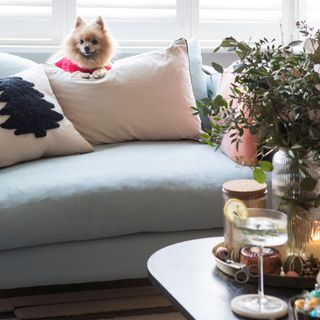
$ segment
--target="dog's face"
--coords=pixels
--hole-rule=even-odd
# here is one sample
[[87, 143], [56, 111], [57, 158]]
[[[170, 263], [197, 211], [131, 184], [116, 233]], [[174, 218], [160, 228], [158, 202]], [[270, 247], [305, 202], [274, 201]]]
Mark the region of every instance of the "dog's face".
[[109, 63], [113, 53], [113, 41], [105, 27], [103, 19], [99, 16], [92, 24], [88, 24], [79, 17], [77, 17], [74, 29], [71, 34], [67, 39], [66, 44], [66, 52], [68, 57], [78, 65], [85, 68], [99, 68], [104, 66]]
[[73, 40], [75, 45], [81, 54], [86, 57], [89, 57], [93, 55], [102, 51], [105, 45], [105, 35], [106, 31], [104, 27], [104, 24], [100, 16], [94, 24], [88, 25], [79, 17], [78, 17], [73, 35]]

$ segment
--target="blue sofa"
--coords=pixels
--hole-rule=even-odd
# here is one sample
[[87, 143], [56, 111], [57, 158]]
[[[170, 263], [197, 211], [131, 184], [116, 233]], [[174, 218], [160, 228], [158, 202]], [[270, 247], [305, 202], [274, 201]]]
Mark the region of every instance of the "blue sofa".
[[[95, 151], [87, 154], [36, 160], [0, 169], [0, 289], [124, 279], [146, 277], [146, 260], [155, 250], [172, 243], [189, 239], [220, 235], [223, 221], [221, 186], [224, 181], [237, 178], [249, 178], [252, 172], [247, 168], [241, 168], [219, 151], [194, 141], [167, 141], [149, 142], [137, 141], [95, 147]], [[34, 62], [6, 54], [0, 54], [0, 76], [10, 75], [30, 66]], [[203, 84], [194, 83], [196, 99], [207, 94], [207, 86], [214, 91], [215, 78], [210, 75], [202, 73]], [[190, 65], [191, 71], [195, 66]]]

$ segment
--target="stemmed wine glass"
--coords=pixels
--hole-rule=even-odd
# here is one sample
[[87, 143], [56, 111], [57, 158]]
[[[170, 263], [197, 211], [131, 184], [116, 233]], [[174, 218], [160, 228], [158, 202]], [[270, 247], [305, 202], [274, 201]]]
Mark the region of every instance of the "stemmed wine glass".
[[238, 242], [250, 245], [257, 247], [258, 255], [258, 264], [259, 274], [258, 293], [242, 295], [235, 297], [231, 302], [231, 307], [234, 312], [240, 315], [256, 319], [273, 319], [287, 315], [287, 304], [282, 300], [278, 298], [264, 294], [263, 269], [263, 247], [274, 247], [284, 245], [287, 241], [288, 237], [287, 232], [287, 216], [283, 213], [275, 210], [255, 208], [256, 209], [248, 209], [248, 217], [245, 219], [235, 216], [233, 222], [233, 239]]

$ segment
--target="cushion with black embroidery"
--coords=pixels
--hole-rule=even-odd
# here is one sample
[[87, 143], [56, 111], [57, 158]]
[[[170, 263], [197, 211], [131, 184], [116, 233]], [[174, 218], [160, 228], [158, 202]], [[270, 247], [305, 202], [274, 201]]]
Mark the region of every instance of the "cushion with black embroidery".
[[8, 166], [16, 163], [45, 157], [67, 155], [83, 153], [92, 151], [92, 147], [76, 130], [71, 122], [64, 115], [59, 104], [52, 91], [48, 80], [41, 66], [37, 65], [14, 76], [0, 78], [0, 167]]

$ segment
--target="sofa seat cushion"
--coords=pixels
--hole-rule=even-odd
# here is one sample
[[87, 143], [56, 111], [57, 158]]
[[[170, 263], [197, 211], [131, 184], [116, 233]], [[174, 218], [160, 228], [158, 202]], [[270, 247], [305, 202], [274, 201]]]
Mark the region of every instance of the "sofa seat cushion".
[[250, 177], [251, 171], [247, 168], [241, 168], [220, 152], [200, 143], [189, 141], [173, 141], [169, 142], [134, 142], [114, 144], [97, 147], [93, 153], [74, 156], [45, 159], [20, 164], [0, 170], [0, 250], [52, 243], [104, 238], [141, 232], [166, 232], [182, 230], [195, 230], [222, 227], [222, 205], [221, 186], [224, 181], [235, 178]]

